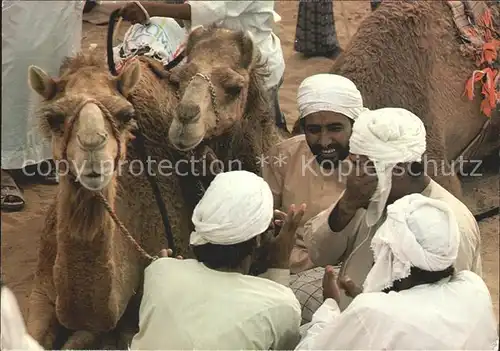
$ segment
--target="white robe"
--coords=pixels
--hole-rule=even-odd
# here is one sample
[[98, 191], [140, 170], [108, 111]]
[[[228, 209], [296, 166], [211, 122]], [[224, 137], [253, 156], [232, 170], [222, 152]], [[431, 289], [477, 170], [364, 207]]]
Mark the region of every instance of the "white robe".
[[311, 323], [303, 326], [303, 338], [295, 350], [493, 350], [498, 339], [497, 324], [489, 292], [481, 277], [470, 271], [461, 271], [452, 278], [446, 278], [437, 283], [417, 286], [405, 291], [385, 293], [365, 293], [357, 296], [345, 311], [341, 312], [336, 302], [328, 298], [316, 312]]
[[285, 65], [280, 39], [273, 33], [273, 29], [275, 22], [279, 17], [274, 11], [274, 1], [270, 1], [266, 0], [262, 1], [210, 1], [188, 0], [191, 7], [191, 22], [187, 21], [188, 27], [193, 28], [200, 25], [204, 26], [216, 23], [233, 30], [242, 30], [251, 32], [255, 43], [260, 50], [262, 55], [262, 62], [267, 61], [270, 76], [266, 80], [265, 85], [268, 90], [277, 86], [284, 73]]
[[82, 25], [82, 14], [84, 1], [77, 1], [2, 1], [2, 102], [1, 169], [19, 169], [26, 165], [38, 163], [44, 160], [52, 158], [50, 144], [42, 138], [34, 113], [41, 98], [28, 87], [28, 66], [37, 65], [51, 75], [58, 76], [60, 66], [64, 57], [75, 54], [80, 48]]
[[3, 286], [1, 289], [1, 305], [0, 303], [1, 311], [1, 350], [35, 350], [39, 351], [44, 349], [27, 333], [25, 324], [15, 296], [9, 288]]
[[233, 272], [223, 272], [210, 269], [194, 259], [179, 260], [171, 258], [161, 258], [150, 264], [145, 270], [144, 291], [139, 312], [139, 332], [133, 337], [130, 350], [246, 350], [293, 349], [299, 340], [300, 312], [300, 305], [293, 293], [288, 287], [289, 270], [271, 269], [263, 277], [256, 277]]

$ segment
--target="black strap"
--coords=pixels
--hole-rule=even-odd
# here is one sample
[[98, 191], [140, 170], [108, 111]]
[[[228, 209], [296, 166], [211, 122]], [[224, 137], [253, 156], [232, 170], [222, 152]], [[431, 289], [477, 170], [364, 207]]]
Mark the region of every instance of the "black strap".
[[164, 67], [165, 70], [170, 70], [175, 67], [184, 59], [185, 55], [185, 51], [182, 51], [180, 54], [166, 65]]
[[485, 219], [492, 217], [499, 214], [500, 213], [500, 209], [499, 206], [497, 206], [495, 207], [490, 209], [483, 212], [478, 213], [474, 215], [474, 217], [476, 220], [478, 222]]
[[107, 35], [107, 45], [106, 49], [107, 53], [107, 60], [108, 68], [110, 72], [114, 77], [118, 75], [115, 64], [114, 60], [113, 43], [113, 37], [116, 24], [118, 17], [119, 19], [120, 8], [119, 8], [111, 12], [109, 19]]
[[[175, 244], [172, 231], [167, 212], [165, 204], [161, 195], [161, 192], [157, 182], [156, 177], [152, 176], [149, 172], [146, 172], [147, 177], [154, 194], [157, 205], [161, 215], [164, 227], [168, 248], [172, 250], [174, 258], [177, 254]], [[134, 143], [139, 154], [142, 160], [143, 164], [147, 164], [147, 157], [145, 149], [145, 139], [141, 131], [136, 131]]]

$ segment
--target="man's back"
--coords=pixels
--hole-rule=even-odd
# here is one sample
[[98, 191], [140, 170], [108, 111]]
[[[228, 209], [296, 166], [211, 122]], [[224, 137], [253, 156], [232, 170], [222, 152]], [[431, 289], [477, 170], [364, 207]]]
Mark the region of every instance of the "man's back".
[[282, 348], [289, 349], [294, 347], [299, 338], [298, 331], [300, 323], [300, 306], [290, 289], [267, 279], [213, 270], [194, 260], [180, 260], [165, 258], [153, 262], [145, 271], [145, 288], [140, 310], [140, 331], [134, 338], [131, 349], [259, 349]]
[[[417, 286], [400, 292], [380, 293], [366, 293], [359, 295], [334, 323], [325, 327], [312, 345], [312, 349], [361, 349], [380, 350], [384, 349], [431, 350], [492, 350], [497, 338], [496, 322], [488, 289], [480, 277], [469, 271], [462, 271], [451, 278], [447, 278], [437, 283]], [[342, 324], [343, 330], [338, 329]]]

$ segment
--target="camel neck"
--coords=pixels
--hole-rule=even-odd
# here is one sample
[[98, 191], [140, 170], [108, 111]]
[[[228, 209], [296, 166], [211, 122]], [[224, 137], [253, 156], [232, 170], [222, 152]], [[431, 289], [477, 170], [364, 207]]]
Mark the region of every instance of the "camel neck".
[[[117, 231], [114, 223], [104, 207], [92, 193], [80, 187], [71, 186], [62, 179], [58, 195], [57, 214], [57, 254], [53, 271], [55, 288], [58, 298], [56, 309], [61, 323], [70, 329], [79, 330], [107, 330], [115, 326], [139, 283], [140, 277], [138, 257], [125, 239]], [[102, 192], [113, 208], [115, 189], [109, 188]]]

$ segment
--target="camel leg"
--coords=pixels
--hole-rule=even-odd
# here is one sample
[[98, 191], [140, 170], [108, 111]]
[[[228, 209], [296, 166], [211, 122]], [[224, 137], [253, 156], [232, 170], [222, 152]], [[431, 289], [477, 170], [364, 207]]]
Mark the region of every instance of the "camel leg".
[[94, 348], [94, 345], [99, 338], [99, 334], [86, 331], [77, 331], [72, 334], [64, 344], [62, 348], [63, 350], [90, 349]]
[[45, 349], [52, 349], [57, 336], [57, 332], [61, 327], [57, 320], [55, 309], [55, 307], [46, 294], [39, 290], [35, 289], [30, 296], [30, 300], [29, 312], [27, 322], [27, 332]]

